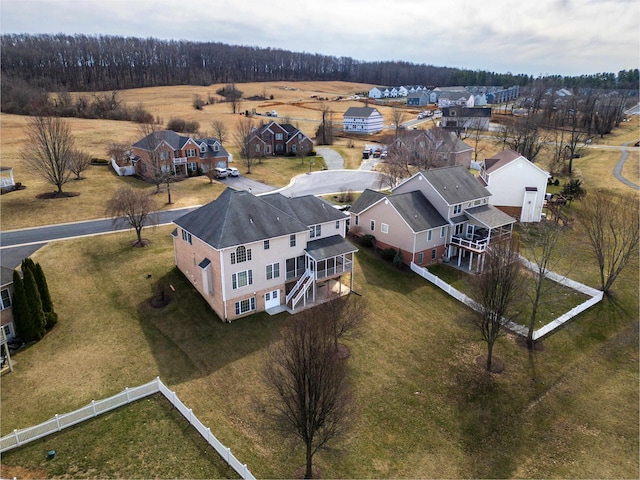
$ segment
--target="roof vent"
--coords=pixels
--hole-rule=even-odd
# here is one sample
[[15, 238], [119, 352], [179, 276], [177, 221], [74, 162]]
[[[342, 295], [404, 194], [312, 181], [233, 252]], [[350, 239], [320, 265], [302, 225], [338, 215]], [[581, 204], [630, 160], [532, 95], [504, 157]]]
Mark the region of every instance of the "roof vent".
[[456, 189], [460, 188], [458, 187], [460, 186], [456, 185]]
[[442, 188], [445, 190], [448, 188], [445, 186]]
[[279, 223], [279, 216], [277, 216], [277, 220]]
[[250, 218], [250, 223], [253, 224], [253, 220], [254, 219]]

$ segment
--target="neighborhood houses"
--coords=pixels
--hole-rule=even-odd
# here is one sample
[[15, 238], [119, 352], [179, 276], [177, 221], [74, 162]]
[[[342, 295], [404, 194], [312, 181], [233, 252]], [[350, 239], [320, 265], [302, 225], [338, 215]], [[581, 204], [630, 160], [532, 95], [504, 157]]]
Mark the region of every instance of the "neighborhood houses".
[[350, 210], [352, 230], [358, 236], [374, 234], [378, 248], [393, 248], [401, 250], [404, 263], [422, 266], [444, 261], [456, 262], [457, 266], [464, 266], [471, 271], [482, 271], [484, 254], [490, 243], [510, 236], [516, 220], [489, 203], [490, 193], [462, 164], [418, 172], [394, 188], [389, 196], [368, 190], [356, 201]]
[[254, 129], [250, 135], [249, 146], [255, 156], [262, 157], [274, 155], [305, 155], [310, 153], [313, 149], [314, 142], [297, 128], [290, 124], [280, 124], [272, 121]]
[[186, 177], [200, 169], [206, 171], [211, 168], [228, 168], [228, 163], [232, 160], [230, 155], [219, 140], [215, 138], [207, 138], [199, 139], [179, 134], [171, 130], [154, 131], [133, 144], [131, 150], [131, 162], [134, 167], [134, 173], [143, 178], [152, 178], [154, 171], [154, 162], [161, 162], [163, 170], [168, 170], [177, 177]]
[[277, 193], [255, 196], [247, 191], [227, 188], [217, 199], [175, 220], [177, 227], [173, 234], [176, 265], [220, 318], [228, 322], [251, 313], [263, 311], [277, 313], [284, 311], [293, 312], [331, 298], [349, 293], [353, 287], [353, 260], [357, 248], [346, 240], [347, 216], [333, 207], [325, 200], [312, 196], [289, 198]]

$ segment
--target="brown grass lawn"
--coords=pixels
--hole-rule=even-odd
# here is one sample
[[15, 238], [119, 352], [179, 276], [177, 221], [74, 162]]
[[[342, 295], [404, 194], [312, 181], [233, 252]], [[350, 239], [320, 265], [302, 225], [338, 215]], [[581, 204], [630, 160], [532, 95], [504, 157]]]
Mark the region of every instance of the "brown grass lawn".
[[[325, 478], [638, 478], [638, 269], [627, 269], [616, 285], [616, 296], [581, 315], [544, 342], [544, 350], [528, 353], [509, 336], [500, 338], [494, 353], [506, 362], [506, 372], [488, 377], [474, 362], [486, 350], [476, 331], [466, 322], [467, 311], [439, 289], [408, 271], [398, 271], [363, 248], [356, 258], [355, 288], [370, 304], [370, 314], [360, 336], [346, 342], [350, 349], [349, 369], [357, 408], [348, 432], [314, 457]], [[264, 420], [260, 405], [263, 394], [260, 369], [288, 316], [259, 314], [228, 324], [221, 323], [173, 265], [169, 226], [145, 232], [152, 245], [142, 250], [129, 247], [130, 233], [51, 243], [33, 257], [43, 265], [61, 321], [43, 340], [14, 355], [17, 371], [1, 378], [2, 434], [46, 420], [54, 414], [70, 410], [160, 376], [258, 478], [290, 478], [303, 462], [303, 450], [281, 439]], [[65, 471], [80, 477], [111, 477], [121, 461], [129, 477], [173, 477], [183, 475], [170, 468], [177, 460], [166, 456], [166, 469], [154, 463], [148, 469], [145, 440], [135, 460], [110, 448], [107, 432], [131, 429], [140, 414], [123, 409], [114, 421], [91, 426], [91, 461], [84, 461], [83, 447], [65, 439], [64, 444], [76, 458]], [[45, 442], [29, 456], [19, 452], [3, 455], [2, 462], [36, 470], [49, 467], [41, 457], [57, 444]], [[160, 279], [176, 288], [168, 308], [151, 308], [152, 282]], [[593, 285], [594, 273], [578, 247], [569, 254], [582, 265], [574, 277]], [[169, 434], [152, 438], [168, 453], [173, 445]], [[572, 231], [566, 231], [565, 242], [579, 241]], [[47, 478], [65, 474], [47, 469]], [[197, 460], [184, 453], [187, 466]], [[109, 463], [95, 453], [108, 452]]]
[[[132, 179], [125, 179], [115, 176], [109, 167], [93, 166], [87, 171], [83, 180], [69, 182], [63, 189], [81, 194], [76, 197], [54, 200], [39, 200], [36, 195], [51, 191], [55, 188], [29, 172], [20, 158], [20, 147], [25, 138], [26, 117], [0, 114], [0, 164], [13, 167], [15, 180], [25, 185], [26, 189], [0, 197], [1, 229], [6, 230], [62, 222], [104, 217], [105, 202], [117, 187], [128, 184], [153, 191], [153, 187]], [[288, 120], [312, 138], [320, 121], [322, 104], [328, 105], [334, 113], [334, 121], [341, 121], [343, 112], [351, 106], [363, 106], [363, 103], [345, 99], [358, 92], [368, 91], [371, 85], [337, 82], [253, 83], [236, 85], [246, 96], [259, 95], [274, 96], [273, 100], [243, 102], [241, 109], [263, 113], [275, 109], [279, 112], [278, 122]], [[230, 135], [235, 129], [240, 116], [232, 114], [227, 103], [214, 103], [196, 111], [192, 105], [195, 94], [206, 100], [209, 95], [219, 99], [215, 92], [222, 84], [207, 87], [185, 86], [136, 89], [120, 92], [120, 99], [130, 106], [141, 105], [166, 124], [173, 117], [199, 121], [201, 133], [211, 133], [211, 121], [223, 120]], [[140, 136], [136, 123], [96, 120], [68, 119], [78, 146], [97, 158], [106, 158], [106, 147], [110, 141], [135, 142]], [[586, 149], [584, 157], [575, 161], [576, 175], [587, 182], [587, 188], [605, 187], [623, 192], [633, 191], [613, 178], [612, 171], [619, 157], [619, 152], [599, 149]], [[175, 203], [171, 208], [205, 203], [215, 198], [223, 188], [219, 185], [211, 187], [204, 178], [195, 178], [174, 184], [172, 198]], [[253, 178], [277, 186], [285, 186], [291, 177], [303, 170], [293, 162], [271, 162], [253, 169]], [[345, 158], [345, 168], [360, 168], [363, 144], [382, 140], [382, 134], [371, 138], [357, 138], [352, 140], [337, 138], [334, 147]], [[639, 118], [634, 118], [629, 122], [623, 122], [617, 131], [603, 139], [596, 138], [593, 142], [612, 145], [638, 141]], [[628, 179], [637, 183], [640, 176], [639, 154], [632, 151], [624, 171]], [[478, 159], [487, 158], [499, 152], [502, 147], [487, 139], [482, 139], [479, 145]], [[392, 122], [392, 106], [378, 106], [388, 125]], [[224, 143], [237, 159], [237, 150], [230, 139]], [[158, 197], [158, 208], [166, 208], [166, 194]], [[272, 120], [268, 117], [253, 116], [255, 123]], [[417, 111], [407, 108], [406, 119], [412, 118]], [[310, 98], [314, 95], [331, 99], [323, 102]], [[540, 156], [540, 164], [544, 167], [548, 153]], [[432, 124], [426, 121], [419, 128], [429, 128]], [[313, 169], [320, 169], [323, 164], [317, 161]], [[333, 100], [339, 96], [344, 97], [341, 101]], [[473, 145], [470, 137], [466, 142]]]

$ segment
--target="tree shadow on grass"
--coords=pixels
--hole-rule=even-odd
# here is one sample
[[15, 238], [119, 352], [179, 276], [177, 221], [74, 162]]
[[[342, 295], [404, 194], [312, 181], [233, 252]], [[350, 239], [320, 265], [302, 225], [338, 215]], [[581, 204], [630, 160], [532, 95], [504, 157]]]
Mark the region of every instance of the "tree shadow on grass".
[[[137, 305], [138, 319], [160, 372], [161, 379], [169, 384], [181, 383], [189, 380], [208, 376], [213, 372], [248, 355], [267, 348], [278, 336], [282, 324], [290, 316], [287, 312], [272, 317], [264, 312], [242, 318], [230, 323], [224, 323], [220, 319], [178, 269], [175, 268], [158, 280], [149, 278], [149, 287], [147, 292], [141, 292], [142, 299]], [[158, 295], [154, 284], [162, 284], [168, 287], [171, 300], [165, 307], [157, 308], [152, 305], [152, 299]]]

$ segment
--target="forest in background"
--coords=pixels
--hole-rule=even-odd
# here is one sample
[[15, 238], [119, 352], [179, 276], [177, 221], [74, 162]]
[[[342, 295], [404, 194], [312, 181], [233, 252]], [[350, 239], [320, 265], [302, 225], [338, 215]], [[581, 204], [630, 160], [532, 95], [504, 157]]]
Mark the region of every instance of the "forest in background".
[[218, 42], [199, 42], [101, 35], [29, 34], [6, 34], [1, 36], [0, 56], [0, 69], [2, 73], [3, 99], [6, 88], [27, 87], [50, 91], [85, 91], [90, 92], [160, 86], [185, 85], [209, 85], [215, 83], [278, 81], [340, 81], [379, 85], [472, 86], [525, 86], [541, 81], [552, 87], [638, 90], [639, 78], [638, 69], [622, 70], [616, 73], [601, 73], [569, 77], [556, 75], [535, 78], [531, 75], [472, 70], [399, 61], [362, 61], [347, 57], [339, 57], [259, 47], [231, 45]]

